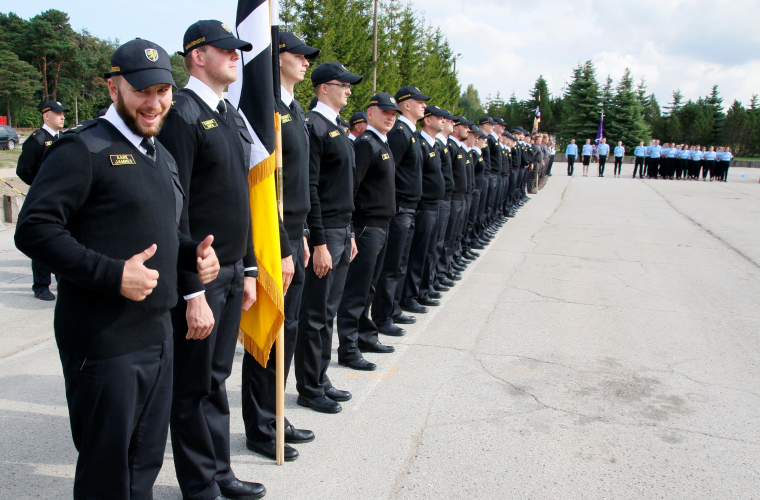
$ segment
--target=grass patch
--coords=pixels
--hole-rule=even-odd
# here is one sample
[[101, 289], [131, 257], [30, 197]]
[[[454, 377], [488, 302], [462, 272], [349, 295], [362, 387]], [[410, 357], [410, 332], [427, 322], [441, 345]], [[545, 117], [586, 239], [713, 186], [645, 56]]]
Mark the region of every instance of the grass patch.
[[21, 147], [17, 146], [15, 150], [11, 151], [7, 150], [0, 150], [0, 169], [9, 169], [11, 168], [15, 170], [18, 162], [18, 159], [21, 153]]

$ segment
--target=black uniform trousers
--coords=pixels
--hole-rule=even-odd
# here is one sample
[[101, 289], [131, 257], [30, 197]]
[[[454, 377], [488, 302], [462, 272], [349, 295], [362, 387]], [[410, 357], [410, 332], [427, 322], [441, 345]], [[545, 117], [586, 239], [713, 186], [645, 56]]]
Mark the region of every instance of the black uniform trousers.
[[470, 204], [466, 229], [465, 228], [464, 241], [465, 247], [469, 248], [478, 234], [478, 227], [480, 204], [482, 193], [482, 191], [477, 189], [473, 191]]
[[605, 167], [606, 165], [607, 155], [599, 155], [599, 161], [598, 168], [599, 176], [603, 176]]
[[555, 156], [553, 153], [552, 155], [550, 155], [548, 164], [546, 172], [546, 175], [551, 176], [551, 168], [552, 168]]
[[411, 304], [413, 300], [420, 298], [422, 287], [422, 281], [428, 261], [428, 256], [430, 252], [430, 248], [436, 226], [438, 214], [438, 210], [422, 210], [418, 209], [415, 215], [415, 226], [414, 233], [411, 239], [411, 243], [406, 274], [403, 283], [403, 288], [399, 304], [406, 306]]
[[658, 176], [659, 170], [660, 158], [651, 158], [650, 156], [648, 164], [647, 173], [648, 178], [656, 179]]
[[351, 248], [350, 227], [343, 228], [325, 228], [324, 233], [327, 247], [332, 259], [332, 267], [323, 278], [318, 278], [313, 268], [314, 250], [310, 240], [309, 245], [312, 257], [305, 271], [305, 278], [298, 323], [298, 332], [294, 360], [295, 364], [296, 386], [298, 393], [307, 398], [321, 397], [332, 385], [326, 373], [331, 359], [333, 323], [343, 293], [350, 262]]
[[567, 172], [569, 176], [572, 176], [574, 171], [574, 164], [576, 157], [575, 155], [567, 155], [567, 162], [568, 166], [567, 168]]
[[488, 214], [487, 210], [489, 191], [489, 178], [487, 175], [484, 180], [481, 191], [475, 226], [475, 236], [480, 237], [488, 219]]
[[[247, 438], [256, 442], [274, 441], [276, 436], [275, 428], [276, 394], [276, 348], [272, 347], [266, 368], [262, 367], [251, 354], [245, 351], [242, 366], [242, 413]], [[293, 251], [292, 256], [295, 271], [290, 285], [284, 297], [284, 379], [287, 380], [295, 349], [298, 329], [298, 322], [305, 275], [304, 260], [303, 238], [290, 240], [290, 247]], [[286, 418], [285, 425], [290, 425]]]
[[500, 211], [500, 203], [504, 200], [498, 196], [501, 194], [499, 189], [500, 185], [501, 175], [492, 174], [489, 176], [487, 205], [488, 203], [487, 211], [488, 209], [487, 217], [489, 222], [493, 220]]
[[459, 233], [457, 232], [461, 222], [464, 203], [464, 199], [452, 199], [450, 203], [450, 210], [447, 228], [445, 232], [444, 245], [438, 264], [437, 271], [437, 275], [448, 275], [451, 270], [450, 266], [453, 259], [457, 238]]
[[505, 193], [507, 202], [509, 209], [515, 209], [518, 198], [518, 187], [520, 176], [520, 171], [523, 170], [519, 167], [513, 169], [508, 178], [508, 185]]
[[435, 274], [437, 260], [436, 256], [439, 239], [439, 232], [441, 224], [440, 218], [440, 204], [439, 209], [435, 211], [436, 215], [433, 230], [429, 240], [427, 251], [427, 255], [421, 278], [419, 289], [419, 298], [428, 298], [430, 292], [434, 290], [433, 286], [435, 282]]
[[702, 166], [702, 179], [706, 179], [709, 173], [711, 180], [714, 176], [713, 172], [715, 169], [715, 160], [702, 160], [705, 162]]
[[465, 194], [464, 197], [461, 211], [461, 215], [454, 244], [453, 260], [456, 261], [460, 259], [464, 248], [465, 231], [468, 223], [470, 210], [472, 199], [472, 194]]
[[616, 175], [621, 173], [622, 169], [623, 158], [621, 157], [616, 156], [614, 160], [614, 174], [617, 174]]
[[638, 156], [636, 156], [635, 159], [633, 175], [632, 177], [636, 176], [637, 170], [639, 173], [639, 177], [643, 179], [645, 167], [644, 164], [644, 157]]
[[451, 199], [447, 200], [440, 200], [437, 219], [435, 253], [429, 264], [430, 268], [430, 286], [432, 287], [439, 284], [438, 278], [439, 272], [439, 265], [442, 255], [445, 255], [445, 247], [446, 235], [450, 220], [451, 204]]
[[33, 279], [33, 284], [32, 289], [35, 293], [42, 290], [50, 288], [52, 281], [51, 271], [41, 263], [32, 260], [31, 264]]
[[163, 464], [171, 408], [173, 341], [171, 337], [164, 342], [121, 356], [93, 359], [74, 356], [60, 352], [73, 441], [79, 453], [76, 466], [73, 496], [75, 500], [105, 499], [112, 500], [151, 500], [153, 484]]
[[338, 361], [349, 362], [361, 358], [360, 347], [373, 345], [378, 342], [378, 332], [368, 314], [374, 294], [374, 288], [379, 278], [385, 256], [388, 228], [365, 226], [354, 226], [355, 240], [358, 252], [349, 267], [342, 296], [337, 312], [337, 325], [339, 338]]
[[187, 302], [181, 298], [172, 312], [175, 345], [174, 384], [171, 418], [171, 435], [176, 474], [184, 498], [190, 500], [210, 500], [220, 495], [220, 489], [236, 479], [230, 465], [230, 412], [225, 383], [231, 372], [239, 330], [244, 294], [244, 268], [242, 260], [232, 264], [222, 265], [216, 279], [205, 285], [205, 298], [214, 316], [215, 324], [209, 336], [201, 340], [188, 340], [186, 336], [188, 331], [186, 318]]
[[390, 223], [388, 233], [387, 248], [372, 304], [372, 318], [375, 324], [380, 327], [390, 325], [397, 305], [397, 290], [402, 285], [407, 261], [406, 257], [411, 245], [410, 239], [414, 221], [415, 209], [399, 207]]
[[511, 207], [510, 199], [508, 195], [511, 183], [510, 176], [500, 176], [499, 181], [501, 188], [502, 196], [500, 200], [500, 214], [505, 216], [509, 211]]

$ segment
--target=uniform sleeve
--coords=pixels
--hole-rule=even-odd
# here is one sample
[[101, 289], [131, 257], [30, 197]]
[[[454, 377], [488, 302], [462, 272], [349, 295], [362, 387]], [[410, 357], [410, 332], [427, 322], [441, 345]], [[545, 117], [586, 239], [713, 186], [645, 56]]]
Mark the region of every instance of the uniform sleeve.
[[371, 145], [369, 140], [358, 139], [354, 142], [355, 160], [356, 167], [354, 189], [353, 191], [355, 200], [359, 188], [364, 178], [372, 165], [374, 157], [372, 145]]
[[310, 231], [310, 238], [314, 246], [326, 244], [324, 228], [322, 220], [321, 207], [318, 190], [321, 167], [321, 161], [323, 150], [322, 139], [315, 130], [314, 125], [310, 124], [308, 126], [310, 136], [309, 139], [309, 184], [311, 208], [307, 217], [307, 221]]
[[[179, 113], [173, 110], [168, 113], [158, 139], [162, 145], [171, 153], [177, 164], [179, 179], [185, 194], [179, 227], [181, 233], [191, 237], [188, 208], [191, 194], [190, 183], [197, 150], [197, 140], [195, 131]], [[178, 269], [178, 286], [180, 295], [184, 296], [206, 290], [196, 273], [185, 269]]]
[[410, 139], [401, 128], [405, 125], [399, 125], [387, 135], [388, 144], [391, 150], [396, 168], [398, 168], [401, 161], [409, 148], [411, 143]]
[[34, 133], [22, 144], [22, 152], [19, 157], [16, 172], [19, 178], [28, 185], [31, 185], [37, 173], [37, 166], [41, 159], [44, 153], [43, 146], [41, 146]]
[[284, 223], [282, 219], [279, 215], [279, 210], [278, 212], [279, 231], [280, 237], [281, 255], [281, 259], [284, 259], [292, 255], [292, 250], [290, 246], [290, 240], [287, 232], [284, 226]]
[[15, 236], [16, 247], [32, 259], [41, 263], [53, 271], [80, 286], [105, 295], [116, 295], [120, 293], [125, 260], [112, 258], [87, 248], [76, 240], [66, 228], [67, 222], [73, 218], [86, 201], [89, 195], [94, 174], [87, 148], [74, 133], [70, 137], [65, 136], [53, 146], [28, 194], [20, 214]]

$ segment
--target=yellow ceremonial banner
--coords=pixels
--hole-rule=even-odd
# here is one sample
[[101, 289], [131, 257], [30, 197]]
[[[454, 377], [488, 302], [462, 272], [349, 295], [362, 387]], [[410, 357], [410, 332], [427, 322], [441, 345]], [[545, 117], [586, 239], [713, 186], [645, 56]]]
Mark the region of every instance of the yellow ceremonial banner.
[[278, 333], [284, 322], [284, 307], [278, 213], [277, 192], [275, 177], [277, 173], [274, 153], [249, 170], [248, 178], [251, 216], [253, 231], [253, 243], [258, 267], [257, 290], [257, 300], [248, 310], [242, 313], [240, 328], [240, 340], [245, 348], [262, 366], [266, 367], [270, 352]]

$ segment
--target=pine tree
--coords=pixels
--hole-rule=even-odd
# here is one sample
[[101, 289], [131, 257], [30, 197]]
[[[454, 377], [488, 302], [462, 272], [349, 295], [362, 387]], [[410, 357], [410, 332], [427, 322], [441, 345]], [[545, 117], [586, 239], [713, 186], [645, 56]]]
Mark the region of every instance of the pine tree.
[[562, 137], [567, 143], [571, 138], [575, 138], [577, 142], [582, 143], [588, 138], [593, 139], [596, 134], [600, 119], [600, 103], [599, 86], [596, 80], [595, 71], [592, 61], [588, 60], [574, 69], [574, 73], [565, 95]]
[[711, 108], [713, 127], [711, 138], [711, 142], [715, 143], [719, 142], [726, 117], [725, 113], [723, 111], [722, 104], [723, 100], [720, 96], [718, 90], [718, 85], [714, 85], [709, 96], [705, 98], [705, 103]]
[[8, 46], [4, 43], [0, 43], [0, 99], [4, 100], [6, 104], [6, 115], [9, 121], [8, 125], [13, 125], [11, 110], [12, 104], [15, 100], [17, 105], [22, 105], [32, 101], [36, 91], [40, 77], [39, 72], [32, 66], [26, 62], [19, 60], [18, 56], [6, 48]]
[[461, 96], [459, 100], [459, 106], [462, 110], [462, 116], [473, 122], [477, 122], [477, 120], [485, 114], [479, 96], [478, 92], [472, 84], [469, 84], [465, 92]]
[[745, 109], [739, 101], [735, 100], [726, 115], [723, 128], [723, 139], [721, 144], [731, 146], [734, 153], [737, 156], [749, 154], [749, 150], [747, 147], [751, 140], [752, 130], [752, 121], [750, 115]]
[[535, 115], [535, 110], [540, 106], [541, 117], [540, 130], [550, 132], [554, 132], [554, 117], [551, 105], [551, 95], [549, 91], [547, 82], [541, 74], [536, 81], [533, 88], [530, 92], [531, 99], [525, 102], [524, 108], [527, 114]]
[[607, 134], [613, 142], [622, 140], [627, 150], [632, 151], [641, 140], [649, 141], [649, 129], [641, 114], [641, 103], [633, 86], [633, 78], [629, 69], [627, 68], [615, 89], [615, 93], [610, 105], [613, 110], [614, 118], [607, 128]]

